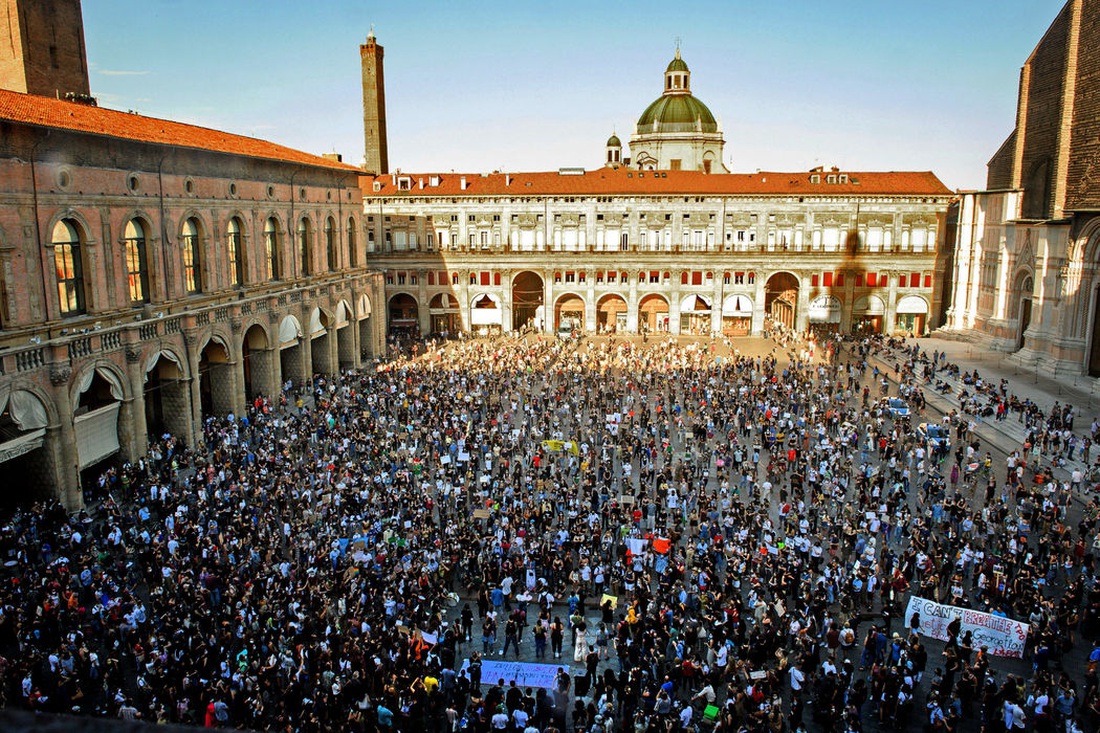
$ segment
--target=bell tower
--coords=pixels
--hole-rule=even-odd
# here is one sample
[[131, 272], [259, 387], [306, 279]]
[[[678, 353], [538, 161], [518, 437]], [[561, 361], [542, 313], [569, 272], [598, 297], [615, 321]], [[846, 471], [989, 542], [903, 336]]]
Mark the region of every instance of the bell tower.
[[377, 43], [372, 28], [366, 39], [366, 43], [360, 45], [362, 70], [363, 106], [365, 143], [364, 167], [367, 172], [377, 174], [388, 173], [388, 156], [383, 68], [383, 47]]
[[0, 88], [24, 93], [62, 98], [71, 94], [86, 100], [90, 94], [90, 88], [80, 0], [0, 0]]

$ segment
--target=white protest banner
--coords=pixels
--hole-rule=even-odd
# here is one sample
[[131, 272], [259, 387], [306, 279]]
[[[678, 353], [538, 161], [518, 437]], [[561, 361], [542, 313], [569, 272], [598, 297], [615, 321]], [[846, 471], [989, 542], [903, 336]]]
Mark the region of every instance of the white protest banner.
[[[556, 688], [556, 678], [560, 668], [572, 677], [571, 667], [563, 665], [541, 664], [515, 662], [482, 660], [482, 678], [483, 684], [495, 684], [497, 680], [504, 679], [506, 688], [513, 679], [520, 688], [527, 687], [550, 689]], [[468, 670], [470, 660], [466, 659], [463, 664], [462, 669]]]
[[947, 628], [953, 619], [958, 618], [961, 624], [959, 636], [971, 631], [974, 649], [986, 645], [990, 654], [1003, 657], [1022, 658], [1029, 628], [1028, 624], [988, 613], [943, 604], [913, 596], [909, 601], [905, 614], [906, 623], [918, 612], [920, 620], [919, 633], [937, 639], [945, 641], [949, 639]]

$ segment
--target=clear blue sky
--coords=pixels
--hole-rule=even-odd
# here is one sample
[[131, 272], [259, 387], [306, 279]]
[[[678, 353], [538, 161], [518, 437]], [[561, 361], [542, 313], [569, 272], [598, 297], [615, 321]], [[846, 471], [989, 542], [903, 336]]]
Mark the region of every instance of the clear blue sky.
[[384, 48], [390, 166], [410, 171], [553, 170], [563, 166], [599, 167], [607, 138], [614, 129], [626, 143], [637, 117], [661, 91], [662, 75], [679, 37], [695, 93], [721, 121], [734, 171], [803, 170], [819, 164], [853, 170], [933, 170], [951, 188], [982, 188], [986, 163], [1013, 128], [1019, 68], [1063, 5], [1065, 0], [929, 0], [918, 3], [877, 0], [772, 0], [591, 2], [518, 0], [464, 2], [344, 0], [84, 0], [83, 8], [92, 90], [102, 105], [252, 135], [315, 153], [337, 151], [357, 165], [363, 154], [359, 48], [371, 25]]

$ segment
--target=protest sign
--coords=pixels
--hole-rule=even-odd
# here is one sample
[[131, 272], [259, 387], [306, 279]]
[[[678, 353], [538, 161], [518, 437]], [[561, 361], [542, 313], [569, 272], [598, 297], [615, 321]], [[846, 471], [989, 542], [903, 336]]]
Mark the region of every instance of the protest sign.
[[972, 644], [975, 649], [986, 645], [990, 654], [1003, 657], [1022, 658], [1028, 634], [1028, 624], [1007, 618], [979, 611], [941, 604], [933, 601], [913, 596], [909, 601], [905, 614], [906, 621], [912, 618], [914, 613], [918, 613], [920, 621], [918, 632], [926, 636], [945, 641], [950, 638], [946, 627], [957, 617], [960, 621], [960, 636], [968, 631], [972, 634]]

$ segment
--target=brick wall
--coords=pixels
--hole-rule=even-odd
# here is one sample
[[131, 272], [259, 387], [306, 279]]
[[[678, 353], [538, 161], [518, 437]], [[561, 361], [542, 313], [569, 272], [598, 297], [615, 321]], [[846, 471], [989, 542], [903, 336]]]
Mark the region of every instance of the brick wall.
[[1062, 100], [1067, 46], [1071, 17], [1071, 7], [1067, 4], [1045, 34], [1027, 62], [1030, 73], [1027, 95], [1027, 107], [1024, 112], [1025, 130], [1020, 171], [1021, 183], [1025, 190], [1023, 209], [1025, 218], [1045, 218], [1050, 216], [1054, 208], [1051, 193], [1053, 189], [1052, 178], [1058, 153], [1058, 135], [1062, 118]]
[[1066, 209], [1100, 209], [1100, 0], [1084, 0], [1080, 32], [1078, 66], [1070, 161], [1068, 171]]

